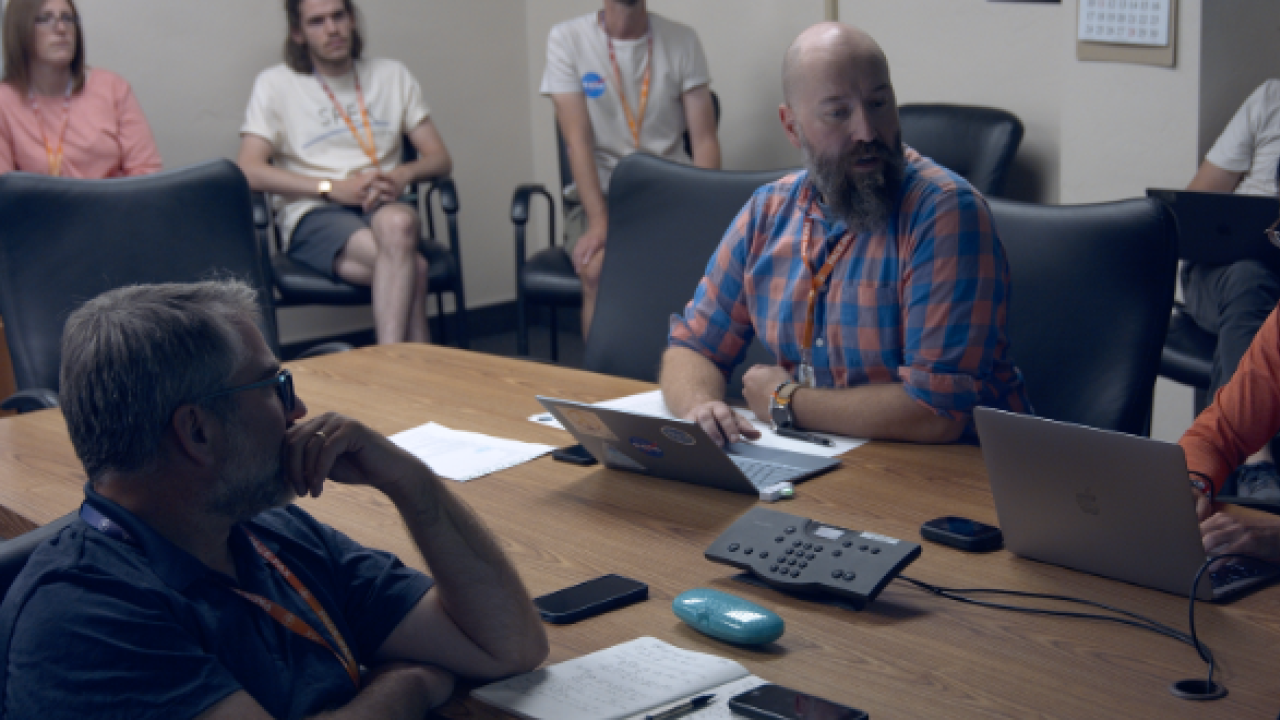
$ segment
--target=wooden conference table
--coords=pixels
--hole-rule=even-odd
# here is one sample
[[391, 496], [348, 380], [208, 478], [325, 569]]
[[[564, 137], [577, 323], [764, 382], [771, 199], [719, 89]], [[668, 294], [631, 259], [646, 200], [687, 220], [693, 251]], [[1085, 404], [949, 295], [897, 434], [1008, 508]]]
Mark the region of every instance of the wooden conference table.
[[[1198, 607], [1201, 636], [1216, 651], [1228, 698], [1200, 704], [1173, 698], [1167, 689], [1172, 681], [1204, 675], [1205, 668], [1190, 647], [1148, 632], [1097, 621], [1029, 616], [963, 605], [932, 596], [896, 581], [863, 613], [810, 603], [732, 580], [735, 570], [703, 559], [704, 548], [756, 500], [752, 497], [614, 471], [563, 464], [544, 458], [454, 487], [496, 532], [535, 596], [606, 573], [621, 573], [649, 583], [649, 601], [570, 626], [549, 626], [553, 663], [649, 634], [683, 648], [734, 658], [760, 677], [867, 710], [873, 718], [1183, 717], [1274, 718], [1280, 707], [1280, 588], [1265, 590], [1229, 605]], [[570, 440], [567, 434], [526, 420], [540, 409], [535, 394], [595, 402], [653, 388], [645, 383], [446, 348], [408, 345], [374, 348], [292, 363], [298, 390], [312, 412], [342, 411], [389, 435], [432, 420], [456, 429], [561, 446]], [[843, 468], [800, 485], [795, 499], [772, 507], [835, 525], [918, 541], [922, 521], [953, 513], [994, 524], [994, 512], [978, 448], [873, 443], [847, 453]], [[79, 506], [84, 478], [56, 410], [0, 420], [0, 534], [7, 537], [52, 520]], [[906, 575], [951, 587], [994, 587], [1079, 596], [1140, 612], [1185, 629], [1188, 603], [1181, 598], [1013, 557], [1007, 552], [973, 555], [930, 544]], [[672, 597], [695, 586], [723, 589], [769, 607], [786, 619], [787, 631], [774, 645], [757, 650], [734, 647], [695, 633], [669, 611]], [[330, 485], [321, 499], [302, 502], [314, 515], [366, 544], [393, 550], [410, 565], [423, 566], [389, 501], [372, 490]], [[459, 699], [443, 711], [449, 717], [489, 717], [491, 710]]]

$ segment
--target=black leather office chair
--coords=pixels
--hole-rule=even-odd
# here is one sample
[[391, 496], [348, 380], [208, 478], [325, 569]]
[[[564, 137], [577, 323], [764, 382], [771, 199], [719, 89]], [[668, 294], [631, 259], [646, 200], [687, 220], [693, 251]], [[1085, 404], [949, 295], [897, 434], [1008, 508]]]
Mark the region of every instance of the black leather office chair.
[[1194, 391], [1194, 411], [1197, 416], [1213, 401], [1210, 392], [1212, 381], [1213, 361], [1217, 343], [1217, 336], [1199, 327], [1186, 312], [1182, 303], [1175, 301], [1168, 323], [1166, 339], [1162, 352], [1159, 374], [1176, 382], [1192, 387]]
[[1008, 322], [1012, 359], [1022, 372], [1037, 416], [1139, 435], [1148, 435], [1152, 396], [1174, 292], [1177, 238], [1174, 220], [1161, 203], [1146, 198], [1092, 205], [1048, 206], [993, 199], [989, 201], [1011, 268], [1012, 290]]
[[[552, 362], [558, 360], [558, 309], [565, 307], [576, 308], [582, 305], [582, 284], [565, 249], [557, 244], [561, 238], [557, 237], [552, 194], [543, 185], [527, 184], [518, 187], [513, 195], [511, 217], [515, 230], [517, 302], [517, 355], [529, 355], [529, 307], [536, 305], [549, 307], [550, 353]], [[530, 200], [536, 196], [545, 198], [548, 205], [548, 228], [549, 246], [527, 258], [525, 230], [529, 216]], [[567, 147], [557, 121], [556, 132], [562, 203], [566, 213], [578, 203], [565, 198], [565, 190], [574, 183]], [[717, 126], [720, 118], [720, 104], [717, 93], [711, 92]], [[684, 135], [684, 145], [688, 156], [693, 157], [691, 137], [687, 131]]]
[[732, 172], [700, 169], [637, 153], [624, 159], [614, 172], [609, 199], [609, 250], [605, 258], [597, 308], [585, 350], [584, 365], [587, 370], [651, 381], [657, 380], [661, 355], [666, 348], [670, 315], [681, 312], [692, 296], [725, 232], [756, 189], [783, 176], [788, 171]]
[[1009, 169], [1024, 133], [1023, 125], [1014, 114], [1000, 109], [946, 104], [907, 104], [899, 108], [900, 123], [903, 141], [922, 154], [965, 178], [982, 194], [989, 197], [1002, 197]]
[[108, 290], [130, 284], [198, 281], [231, 274], [256, 287], [262, 316], [260, 328], [272, 351], [279, 352], [278, 335], [265, 252], [254, 233], [248, 184], [236, 165], [225, 159], [142, 177], [105, 180], [78, 180], [20, 173], [0, 175], [0, 306], [19, 393], [0, 407], [22, 411], [56, 406], [62, 329], [69, 314], [84, 302]]
[[49, 523], [12, 539], [0, 541], [0, 600], [7, 593], [17, 575], [22, 571], [34, 550], [47, 540], [56, 536], [76, 519], [78, 514], [73, 512]]
[[[422, 223], [421, 252], [428, 262], [428, 295], [435, 295], [438, 314], [439, 341], [447, 342], [443, 294], [453, 294], [455, 309], [454, 322], [457, 347], [468, 348], [469, 338], [457, 216], [460, 209], [455, 182], [450, 178], [439, 178], [412, 186], [405, 199], [417, 207]], [[266, 245], [272, 248], [270, 263], [272, 277], [279, 296], [277, 304], [282, 307], [309, 305], [365, 305], [371, 303], [371, 288], [333, 280], [293, 260], [280, 251], [279, 238], [270, 202], [264, 193], [254, 192], [253, 197], [255, 227]], [[444, 215], [448, 236], [448, 246], [438, 240], [434, 208], [437, 203]], [[404, 138], [404, 162], [410, 162], [418, 158], [411, 142]]]

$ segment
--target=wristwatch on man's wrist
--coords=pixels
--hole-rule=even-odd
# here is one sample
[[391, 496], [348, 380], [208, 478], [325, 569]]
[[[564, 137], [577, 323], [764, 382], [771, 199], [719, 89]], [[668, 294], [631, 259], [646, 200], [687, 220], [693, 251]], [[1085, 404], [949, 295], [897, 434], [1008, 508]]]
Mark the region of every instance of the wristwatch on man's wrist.
[[1193, 472], [1190, 475], [1190, 483], [1193, 488], [1211, 500], [1214, 498], [1214, 489], [1212, 484], [1207, 481], [1207, 477], [1201, 473]]
[[775, 431], [781, 428], [793, 429], [796, 427], [794, 413], [791, 405], [794, 394], [801, 386], [798, 382], [788, 380], [779, 384], [772, 396], [770, 407], [770, 417]]
[[318, 193], [321, 199], [328, 201], [330, 200], [330, 193], [332, 192], [333, 186], [332, 181], [325, 179], [327, 180], [321, 180], [318, 185]]

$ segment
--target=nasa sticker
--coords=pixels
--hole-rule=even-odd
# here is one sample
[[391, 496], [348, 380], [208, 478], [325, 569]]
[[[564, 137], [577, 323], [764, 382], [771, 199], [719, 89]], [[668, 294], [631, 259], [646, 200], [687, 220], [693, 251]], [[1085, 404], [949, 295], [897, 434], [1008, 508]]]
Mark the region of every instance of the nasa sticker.
[[636, 449], [645, 454], [655, 458], [660, 458], [664, 456], [663, 450], [653, 442], [637, 436], [633, 436], [629, 438], [630, 444]]
[[589, 72], [582, 76], [582, 85], [584, 93], [588, 99], [595, 99], [601, 97], [606, 91], [607, 86], [604, 79], [598, 74], [594, 72]]
[[676, 427], [667, 426], [660, 429], [663, 435], [672, 441], [685, 446], [692, 446], [696, 444], [696, 440], [688, 433]]

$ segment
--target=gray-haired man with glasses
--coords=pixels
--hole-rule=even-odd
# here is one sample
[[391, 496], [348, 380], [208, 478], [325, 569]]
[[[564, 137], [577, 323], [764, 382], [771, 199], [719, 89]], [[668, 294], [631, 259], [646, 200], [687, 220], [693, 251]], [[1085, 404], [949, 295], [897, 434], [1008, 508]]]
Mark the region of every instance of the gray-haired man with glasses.
[[[487, 680], [533, 669], [547, 654], [546, 636], [519, 577], [488, 531], [427, 466], [355, 420], [331, 413], [305, 420], [306, 407], [256, 327], [255, 292], [237, 281], [136, 287], [110, 291], [73, 313], [64, 331], [60, 399], [73, 443], [89, 477], [80, 519], [35, 552], [0, 606], [0, 702], [7, 718], [46, 717], [50, 710], [69, 717], [303, 718], [326, 712], [325, 717], [420, 718], [452, 693], [454, 675]], [[380, 489], [398, 509], [433, 576], [405, 567], [391, 554], [362, 547], [290, 503], [298, 496], [319, 495], [326, 480]]]

